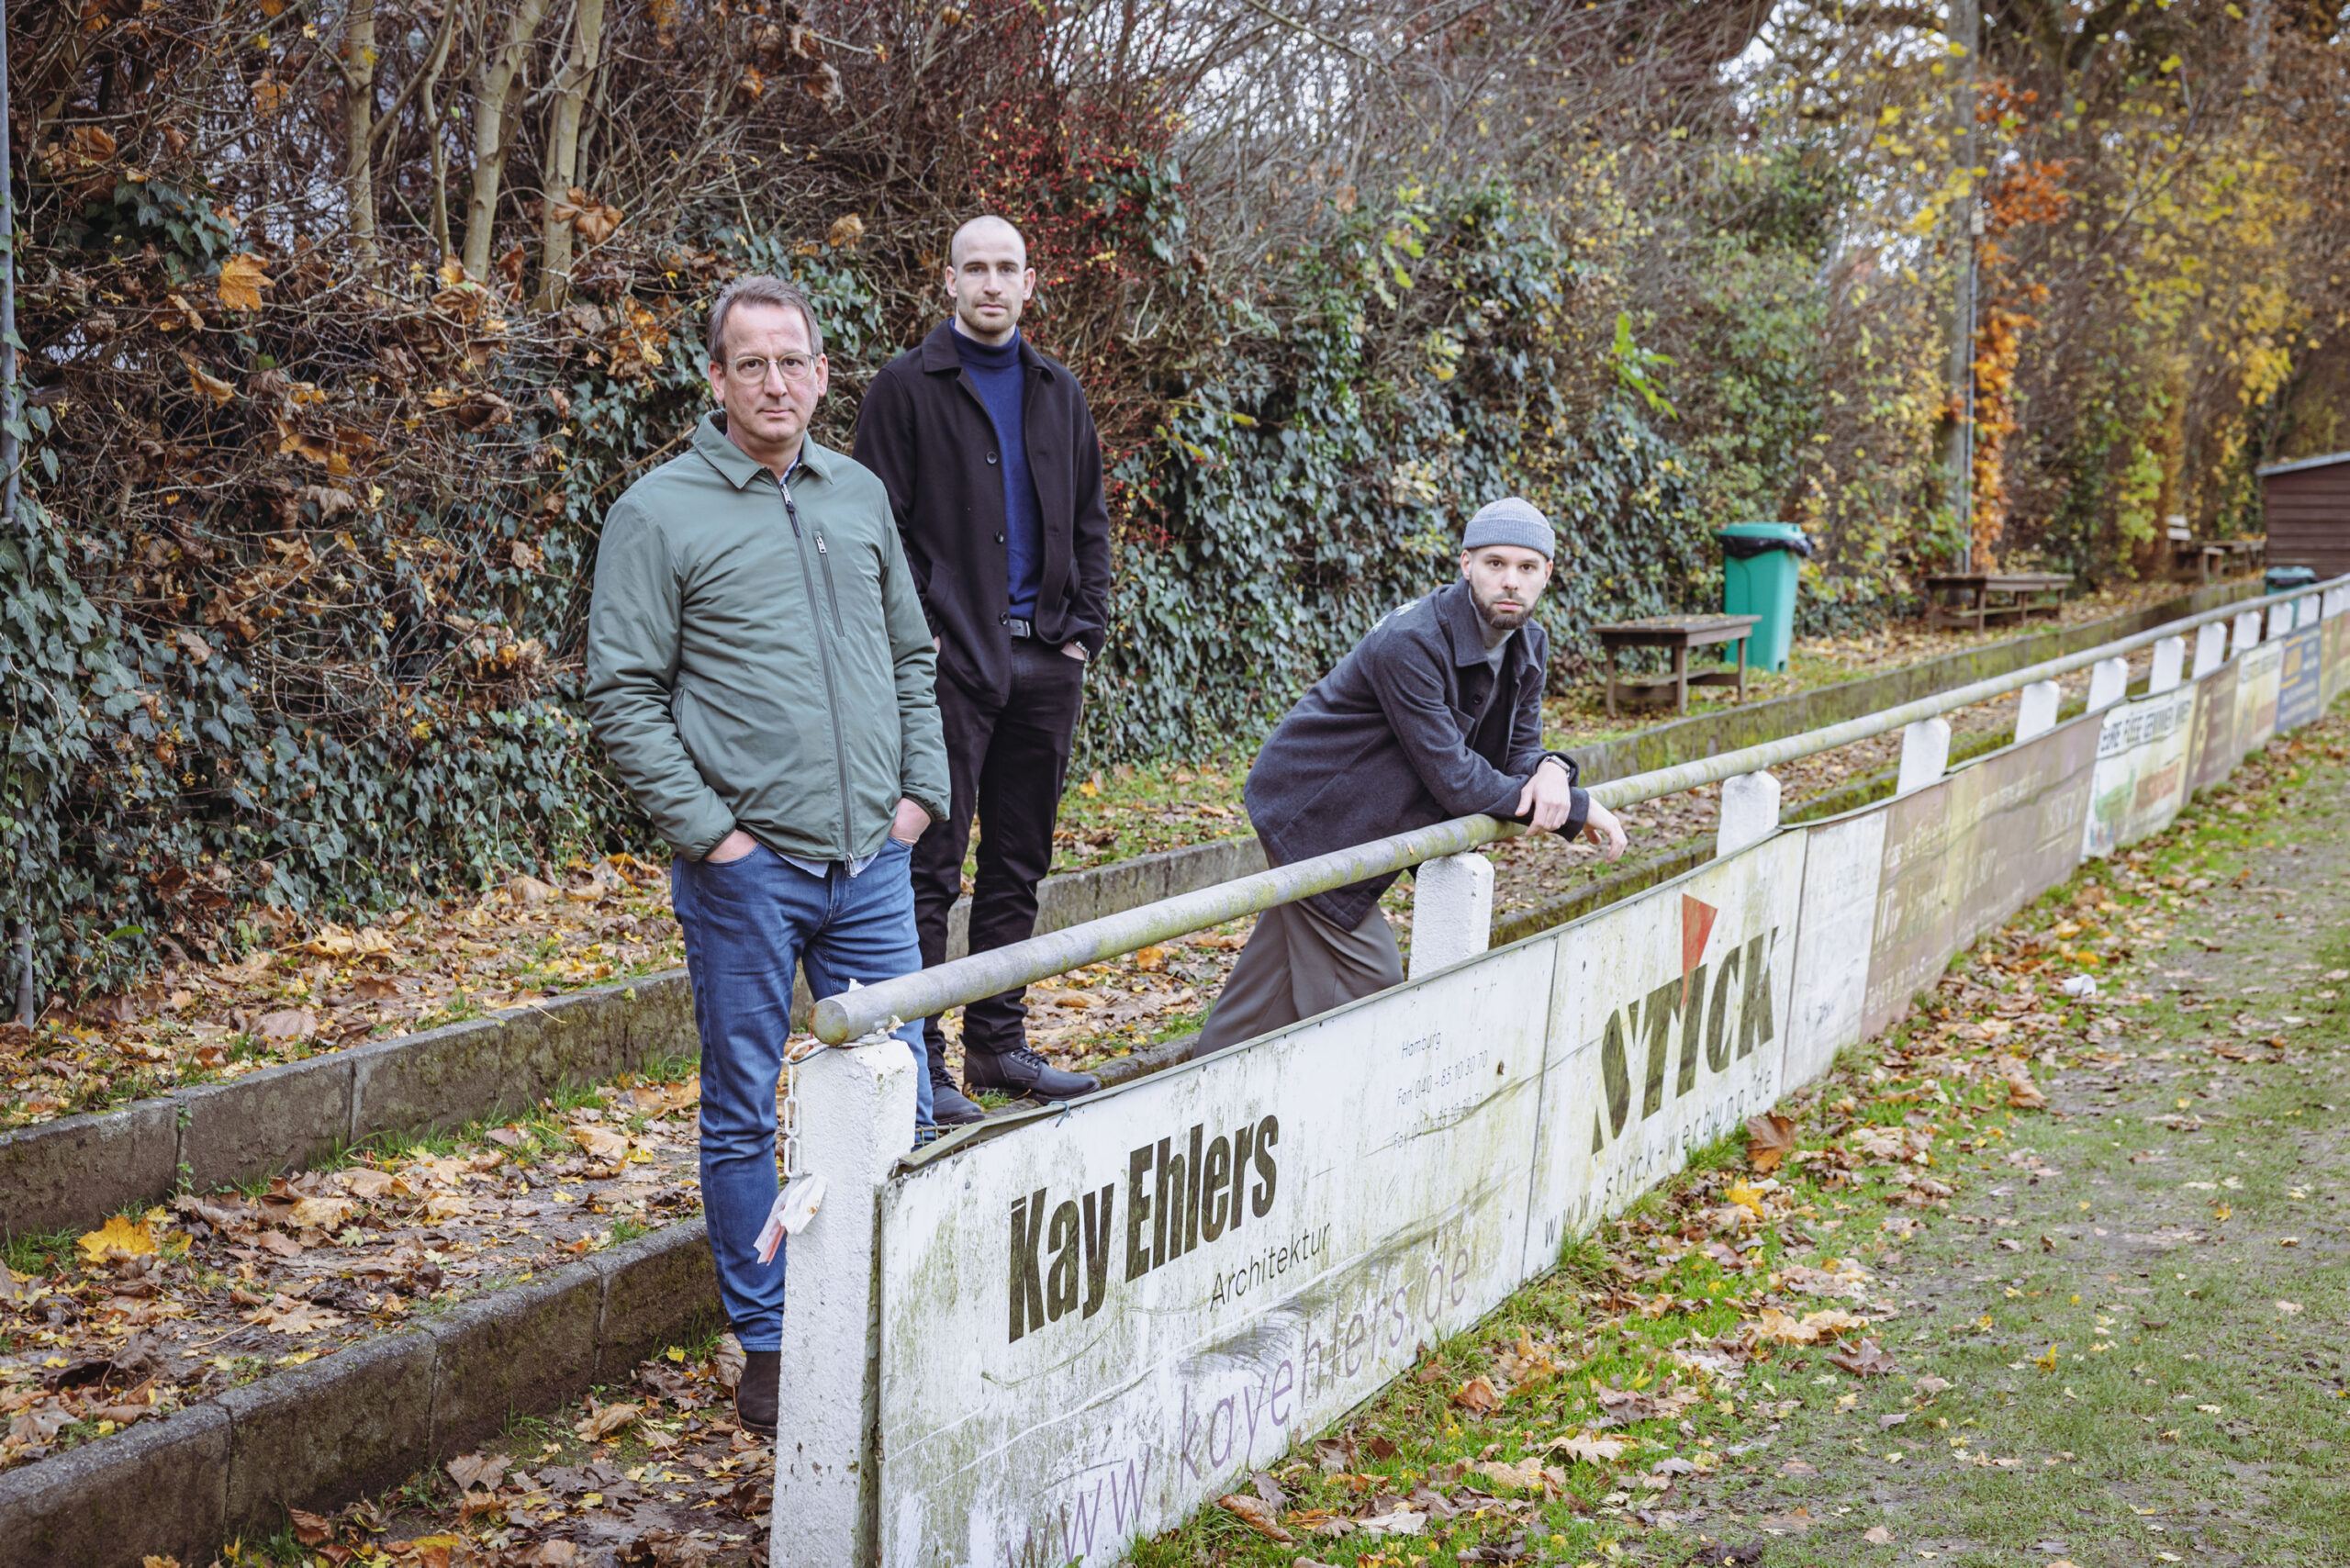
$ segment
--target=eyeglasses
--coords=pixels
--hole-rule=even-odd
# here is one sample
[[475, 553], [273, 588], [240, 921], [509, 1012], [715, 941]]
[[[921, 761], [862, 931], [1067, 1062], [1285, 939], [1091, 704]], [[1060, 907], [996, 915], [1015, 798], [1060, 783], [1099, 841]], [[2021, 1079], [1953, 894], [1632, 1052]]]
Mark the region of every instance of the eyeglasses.
[[751, 384], [764, 384], [771, 367], [779, 372], [787, 383], [803, 385], [813, 379], [816, 366], [814, 360], [805, 355], [787, 354], [771, 360], [766, 357], [746, 355], [733, 359], [729, 368], [734, 378]]

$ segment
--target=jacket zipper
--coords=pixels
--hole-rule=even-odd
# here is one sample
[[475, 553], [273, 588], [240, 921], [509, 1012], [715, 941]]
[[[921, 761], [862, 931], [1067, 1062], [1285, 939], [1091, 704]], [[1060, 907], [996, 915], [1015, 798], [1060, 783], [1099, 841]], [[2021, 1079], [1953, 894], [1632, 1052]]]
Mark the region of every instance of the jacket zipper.
[[840, 608], [834, 575], [830, 566], [825, 537], [819, 532], [813, 536], [828, 597], [830, 600], [836, 634], [845, 638], [845, 625]]
[[[819, 647], [828, 700], [828, 713], [834, 743], [838, 789], [841, 852], [844, 864], [854, 857], [846, 837], [850, 794], [845, 739], [840, 718], [840, 697], [828, 640], [822, 635], [820, 616]], [[805, 589], [812, 608], [815, 602], [815, 583], [807, 560], [806, 539], [787, 487], [778, 480], [778, 491], [793, 532]], [[838, 622], [836, 596], [834, 601], [836, 625]], [[823, 553], [820, 537], [819, 553]], [[825, 569], [829, 585], [829, 566]]]

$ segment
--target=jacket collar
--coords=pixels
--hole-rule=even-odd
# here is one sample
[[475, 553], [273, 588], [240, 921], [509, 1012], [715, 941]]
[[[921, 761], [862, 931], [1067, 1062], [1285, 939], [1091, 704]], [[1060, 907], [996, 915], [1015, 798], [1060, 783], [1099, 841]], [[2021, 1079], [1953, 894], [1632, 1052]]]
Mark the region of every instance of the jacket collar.
[[[699, 420], [693, 439], [694, 449], [708, 460], [736, 490], [741, 490], [769, 472], [733, 442], [726, 433], [724, 410], [711, 410]], [[829, 481], [834, 477], [835, 456], [811, 438], [803, 440], [799, 465], [818, 481]]]
[[[951, 317], [937, 325], [925, 338], [920, 349], [922, 369], [927, 373], [954, 374], [962, 370], [962, 361], [957, 345], [955, 330]], [[1051, 376], [1051, 365], [1031, 344], [1025, 333], [1021, 333], [1016, 340], [1021, 360], [1024, 368]]]
[[[1468, 582], [1459, 579], [1438, 592], [1436, 607], [1439, 621], [1447, 631], [1454, 665], [1463, 667], [1486, 662], [1488, 655], [1482, 626]], [[1512, 665], [1525, 659], [1525, 628], [1521, 627], [1507, 656]]]

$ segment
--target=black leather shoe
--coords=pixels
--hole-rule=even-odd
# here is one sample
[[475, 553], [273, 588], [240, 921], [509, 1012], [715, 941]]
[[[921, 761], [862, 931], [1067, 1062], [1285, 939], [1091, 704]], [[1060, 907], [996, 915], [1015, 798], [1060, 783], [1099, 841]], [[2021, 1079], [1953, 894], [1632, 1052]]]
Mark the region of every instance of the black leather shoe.
[[745, 1361], [734, 1391], [737, 1423], [744, 1431], [767, 1439], [776, 1436], [779, 1391], [780, 1350], [753, 1350], [745, 1352]]
[[939, 1126], [968, 1125], [984, 1120], [985, 1110], [967, 1098], [955, 1083], [943, 1058], [943, 1052], [930, 1052], [928, 1069], [933, 1095], [933, 1120]]
[[1024, 1045], [1005, 1051], [965, 1050], [965, 1081], [969, 1090], [996, 1089], [1047, 1102], [1079, 1097], [1100, 1090], [1100, 1080], [1091, 1075], [1069, 1073], [1054, 1068], [1033, 1049]]

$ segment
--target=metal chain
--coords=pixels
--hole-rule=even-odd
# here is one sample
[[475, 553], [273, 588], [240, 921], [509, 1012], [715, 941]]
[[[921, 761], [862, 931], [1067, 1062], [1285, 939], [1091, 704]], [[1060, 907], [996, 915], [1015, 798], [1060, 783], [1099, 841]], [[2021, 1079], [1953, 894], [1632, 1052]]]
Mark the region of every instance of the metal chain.
[[788, 1051], [783, 1065], [783, 1095], [780, 1123], [782, 1135], [782, 1180], [787, 1184], [800, 1173], [799, 1140], [800, 1124], [800, 1106], [797, 1092], [796, 1064]]

